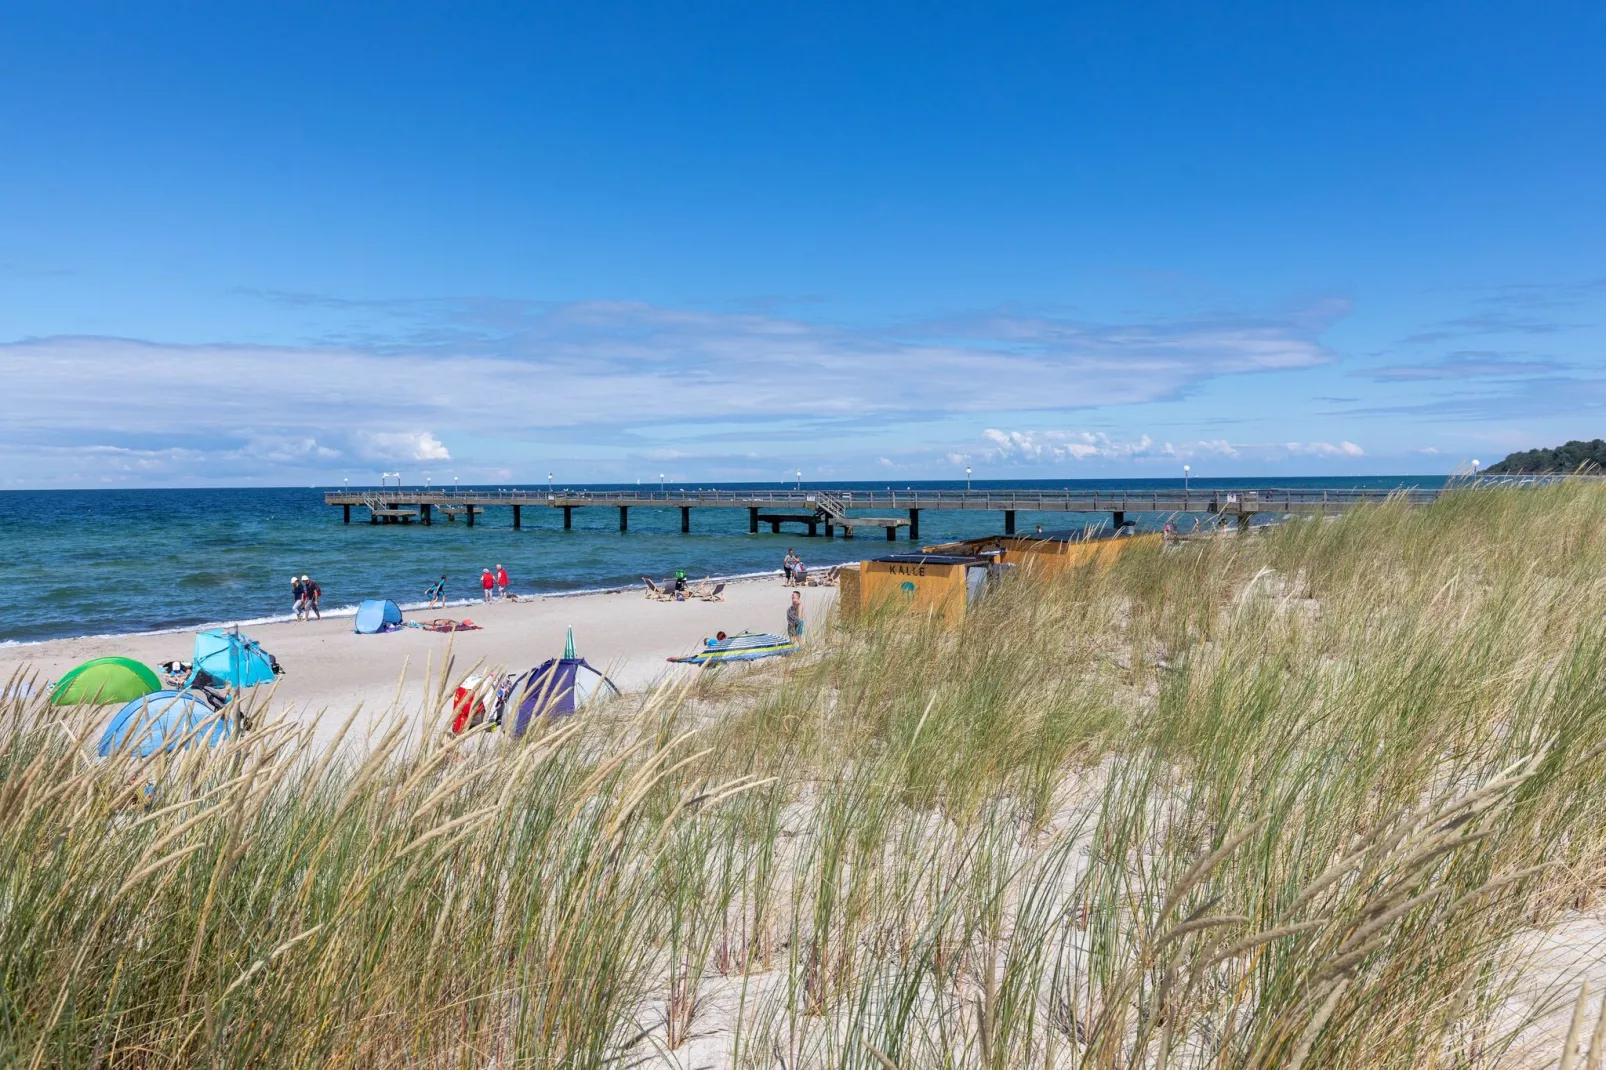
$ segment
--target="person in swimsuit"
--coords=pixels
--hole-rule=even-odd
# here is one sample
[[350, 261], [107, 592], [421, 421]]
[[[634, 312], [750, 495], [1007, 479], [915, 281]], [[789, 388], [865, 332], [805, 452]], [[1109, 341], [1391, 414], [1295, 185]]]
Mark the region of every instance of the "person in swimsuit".
[[801, 597], [799, 593], [794, 591], [791, 598], [791, 602], [787, 611], [787, 634], [790, 639], [797, 641], [801, 640], [803, 632], [803, 622], [801, 614]]
[[429, 608], [434, 608], [438, 605], [444, 607], [446, 600], [445, 585], [447, 577], [443, 574], [438, 581], [428, 587], [425, 592]]

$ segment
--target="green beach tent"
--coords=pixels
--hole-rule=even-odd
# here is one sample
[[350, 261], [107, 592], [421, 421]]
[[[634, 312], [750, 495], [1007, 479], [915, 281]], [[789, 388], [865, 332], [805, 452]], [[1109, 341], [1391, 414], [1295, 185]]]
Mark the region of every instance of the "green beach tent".
[[53, 705], [103, 704], [126, 703], [160, 690], [162, 685], [155, 673], [142, 663], [124, 657], [103, 657], [90, 660], [71, 670], [58, 681], [48, 701]]

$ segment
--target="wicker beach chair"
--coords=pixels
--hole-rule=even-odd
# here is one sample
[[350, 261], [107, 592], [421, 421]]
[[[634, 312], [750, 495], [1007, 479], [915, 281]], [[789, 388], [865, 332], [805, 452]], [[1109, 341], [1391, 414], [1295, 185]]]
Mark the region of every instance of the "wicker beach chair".
[[695, 596], [704, 601], [717, 602], [724, 601], [723, 594], [726, 584], [721, 581], [706, 592], [697, 592]]

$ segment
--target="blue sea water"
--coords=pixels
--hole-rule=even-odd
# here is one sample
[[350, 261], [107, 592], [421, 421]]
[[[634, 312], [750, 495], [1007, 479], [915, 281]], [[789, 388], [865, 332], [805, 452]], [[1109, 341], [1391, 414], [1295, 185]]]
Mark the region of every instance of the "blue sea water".
[[[553, 594], [638, 585], [642, 575], [661, 577], [683, 568], [693, 578], [773, 572], [789, 547], [795, 547], [813, 569], [891, 550], [882, 539], [811, 539], [795, 531], [749, 535], [744, 509], [693, 509], [691, 535], [681, 535], [679, 509], [631, 509], [629, 532], [620, 533], [615, 508], [575, 509], [573, 530], [563, 531], [561, 510], [525, 508], [522, 530], [512, 530], [510, 509], [492, 508], [470, 529], [465, 522], [371, 526], [358, 508], [350, 525], [342, 524], [340, 509], [323, 504], [324, 488], [0, 491], [0, 642], [29, 642], [63, 637], [187, 628], [208, 623], [282, 619], [290, 615], [290, 576], [308, 573], [322, 585], [324, 613], [350, 612], [361, 599], [387, 596], [406, 606], [420, 602], [425, 585], [445, 572], [453, 601], [478, 599], [480, 569], [505, 565], [517, 594]], [[1192, 480], [1193, 487], [1430, 488], [1443, 485], [1444, 477], [1391, 477]], [[1001, 532], [999, 513], [927, 511], [921, 514], [922, 543]], [[1162, 488], [1180, 485], [1180, 479], [975, 482], [974, 488]], [[1107, 514], [1019, 514], [1019, 530], [1060, 530], [1110, 522]], [[887, 490], [886, 482], [834, 483], [840, 489]], [[896, 485], [904, 487], [963, 489], [961, 481]], [[1142, 527], [1160, 527], [1166, 516], [1128, 516]]]

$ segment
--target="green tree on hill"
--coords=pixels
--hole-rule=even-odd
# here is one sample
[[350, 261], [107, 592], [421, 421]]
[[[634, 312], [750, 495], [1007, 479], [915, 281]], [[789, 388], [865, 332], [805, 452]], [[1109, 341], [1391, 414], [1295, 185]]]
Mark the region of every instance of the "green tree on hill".
[[1504, 459], [1486, 470], [1489, 474], [1525, 474], [1573, 472], [1585, 464], [1606, 468], [1606, 440], [1596, 439], [1587, 442], [1575, 440], [1551, 449], [1537, 449], [1512, 453]]

